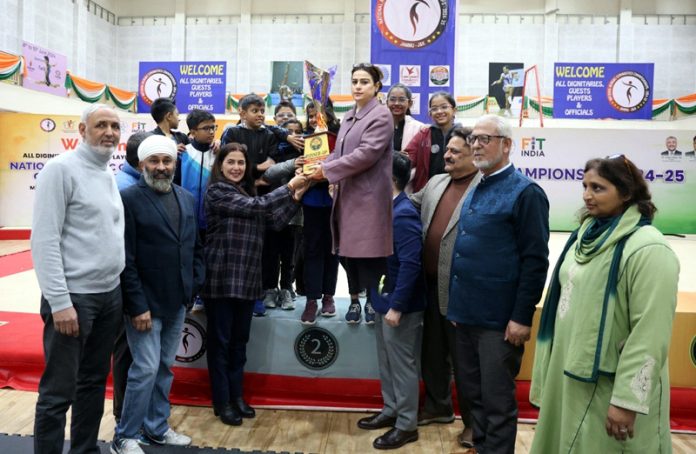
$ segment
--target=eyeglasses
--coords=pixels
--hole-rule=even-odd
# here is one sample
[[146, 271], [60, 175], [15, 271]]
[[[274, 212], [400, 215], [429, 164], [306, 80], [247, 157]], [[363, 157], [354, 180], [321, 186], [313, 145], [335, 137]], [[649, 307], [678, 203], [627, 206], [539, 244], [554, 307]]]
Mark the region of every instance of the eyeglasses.
[[429, 110], [430, 114], [435, 113], [442, 111], [446, 111], [452, 108], [452, 106], [448, 104], [443, 104], [443, 105], [431, 107]]
[[217, 124], [212, 126], [208, 126], [196, 128], [193, 130], [197, 130], [207, 132], [215, 132], [218, 128]]
[[408, 102], [409, 100], [408, 98], [404, 97], [389, 97], [388, 100], [388, 102], [393, 103], [398, 103], [403, 104]]
[[499, 139], [507, 138], [506, 136], [498, 135], [488, 135], [484, 134], [480, 135], [475, 135], [471, 134], [467, 136], [466, 142], [470, 145], [472, 145], [478, 140], [479, 144], [486, 145], [490, 143], [491, 139], [496, 138], [501, 138]]
[[633, 180], [633, 173], [629, 165], [629, 164], [628, 160], [624, 154], [616, 154], [608, 156], [604, 159], [609, 160], [622, 159], [631, 179]]
[[363, 62], [365, 63], [358, 63], [353, 65], [353, 70], [361, 69], [370, 68], [374, 67], [374, 65], [368, 62]]

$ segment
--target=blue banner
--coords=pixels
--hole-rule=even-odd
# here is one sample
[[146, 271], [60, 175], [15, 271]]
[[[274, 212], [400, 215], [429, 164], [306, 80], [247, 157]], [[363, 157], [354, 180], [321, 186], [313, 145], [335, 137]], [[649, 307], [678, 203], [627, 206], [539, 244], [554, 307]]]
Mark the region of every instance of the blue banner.
[[594, 119], [599, 118], [630, 119], [652, 119], [653, 84], [654, 64], [650, 63], [641, 64], [619, 63], [556, 63], [554, 67], [554, 87], [553, 114], [554, 118]]
[[430, 122], [428, 115], [429, 94], [443, 90], [452, 93], [454, 86], [455, 50], [456, 0], [371, 0], [372, 9], [371, 46], [371, 62], [381, 68], [385, 76], [383, 80], [385, 91], [392, 85], [400, 82], [410, 87], [414, 95], [414, 104], [411, 110], [413, 116], [421, 121]]
[[199, 109], [214, 113], [225, 114], [226, 76], [226, 62], [140, 62], [139, 75], [138, 112], [144, 113], [150, 111], [150, 106], [155, 99], [162, 97], [171, 98], [175, 103], [180, 113], [187, 113], [194, 109]]

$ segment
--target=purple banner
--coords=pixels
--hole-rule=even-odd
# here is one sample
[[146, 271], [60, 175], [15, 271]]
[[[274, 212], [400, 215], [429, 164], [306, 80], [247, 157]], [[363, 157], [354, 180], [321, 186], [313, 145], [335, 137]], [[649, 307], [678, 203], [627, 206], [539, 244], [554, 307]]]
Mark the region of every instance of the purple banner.
[[414, 104], [411, 110], [413, 117], [425, 122], [430, 122], [428, 115], [429, 95], [437, 91], [447, 91], [452, 93], [454, 88], [455, 46], [456, 0], [371, 0], [372, 9], [371, 46], [371, 62], [381, 68], [384, 74], [383, 84], [386, 91], [392, 85], [400, 82], [409, 87], [413, 93]]
[[60, 96], [66, 96], [65, 81], [67, 66], [67, 57], [28, 42], [23, 42], [23, 55], [26, 62], [27, 74], [23, 79], [23, 87], [48, 93]]
[[653, 84], [654, 64], [608, 63], [556, 63], [554, 67], [554, 85], [553, 114], [554, 118], [571, 118], [590, 119], [603, 118], [626, 119], [652, 119]]
[[205, 110], [211, 113], [225, 114], [226, 62], [140, 62], [139, 71], [138, 112], [144, 113], [150, 111], [150, 106], [155, 99], [162, 97], [173, 99], [180, 113], [187, 113], [195, 109]]

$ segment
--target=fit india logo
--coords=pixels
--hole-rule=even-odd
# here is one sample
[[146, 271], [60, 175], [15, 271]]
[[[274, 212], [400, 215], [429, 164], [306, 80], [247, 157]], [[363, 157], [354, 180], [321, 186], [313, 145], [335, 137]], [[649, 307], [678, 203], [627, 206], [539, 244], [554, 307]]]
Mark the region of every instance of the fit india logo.
[[643, 108], [647, 103], [650, 96], [650, 87], [645, 77], [641, 74], [635, 71], [624, 71], [615, 75], [607, 84], [607, 97], [611, 106], [620, 112], [629, 113], [635, 112]]
[[176, 96], [177, 88], [176, 80], [172, 73], [164, 69], [159, 68], [147, 72], [141, 80], [139, 87], [139, 94], [146, 104], [151, 105], [154, 100], [158, 98], [168, 98], [173, 100]]
[[206, 331], [200, 323], [191, 318], [187, 317], [184, 322], [182, 333], [178, 349], [175, 358], [177, 362], [186, 363], [191, 363], [199, 359], [205, 354], [206, 348]]
[[448, 0], [377, 0], [375, 8], [375, 21], [383, 37], [392, 44], [405, 49], [416, 49], [428, 46], [435, 42], [443, 33], [449, 20]]
[[520, 143], [521, 147], [520, 154], [521, 156], [530, 157], [545, 157], [544, 145], [545, 145], [546, 138], [536, 137], [522, 137]]

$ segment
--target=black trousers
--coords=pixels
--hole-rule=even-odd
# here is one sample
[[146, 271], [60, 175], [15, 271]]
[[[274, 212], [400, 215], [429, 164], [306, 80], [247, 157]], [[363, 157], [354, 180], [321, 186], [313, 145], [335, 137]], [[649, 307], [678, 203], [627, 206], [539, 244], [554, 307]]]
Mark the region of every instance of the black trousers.
[[515, 379], [520, 369], [524, 347], [517, 347], [504, 340], [504, 332], [470, 326], [458, 325], [455, 330], [456, 334], [456, 361], [462, 366], [455, 370], [460, 377], [462, 388], [471, 406], [473, 437], [477, 452], [486, 453], [514, 454], [515, 449], [518, 409], [515, 394]]
[[304, 223], [303, 230], [304, 262], [304, 280], [305, 294], [307, 298], [316, 300], [321, 299], [323, 295], [334, 295], [336, 290], [339, 260], [337, 256], [332, 253], [332, 238], [330, 226], [331, 207], [317, 207], [303, 206]]
[[110, 358], [122, 313], [121, 289], [118, 285], [113, 291], [96, 294], [71, 294], [70, 298], [77, 313], [79, 324], [79, 337], [64, 336], [55, 330], [50, 306], [42, 296], [40, 313], [44, 322], [43, 343], [46, 366], [39, 385], [39, 396], [37, 401], [34, 430], [34, 449], [37, 454], [61, 454], [63, 450], [67, 410], [72, 406], [70, 453], [98, 453], [97, 438], [103, 412], [106, 381], [110, 368]]
[[292, 284], [294, 271], [296, 230], [297, 226], [289, 225], [279, 231], [275, 231], [270, 229], [266, 229], [264, 240], [262, 256], [262, 279], [263, 289], [272, 289], [278, 286], [279, 274], [280, 276], [280, 288], [289, 290], [292, 289]]
[[113, 379], [113, 415], [118, 421], [120, 418], [125, 394], [128, 372], [133, 360], [129, 348], [125, 331], [124, 318], [121, 317], [117, 336], [114, 344], [113, 353], [112, 375]]
[[232, 399], [243, 396], [243, 374], [246, 361], [246, 347], [248, 343], [254, 304], [254, 300], [226, 299], [206, 300], [207, 328], [207, 359], [212, 395], [213, 405], [218, 408], [227, 404]]
[[[424, 316], [423, 338], [421, 352], [421, 375], [424, 383], [425, 393], [423, 405], [423, 410], [432, 415], [449, 415], [453, 413], [453, 406], [451, 390], [453, 376], [452, 371], [459, 365], [454, 360], [455, 344], [455, 329], [451, 322], [440, 312], [438, 299], [437, 277], [427, 281], [427, 304]], [[471, 424], [470, 408], [462, 390], [461, 382], [455, 372], [454, 378], [459, 411], [464, 425], [470, 428]]]

